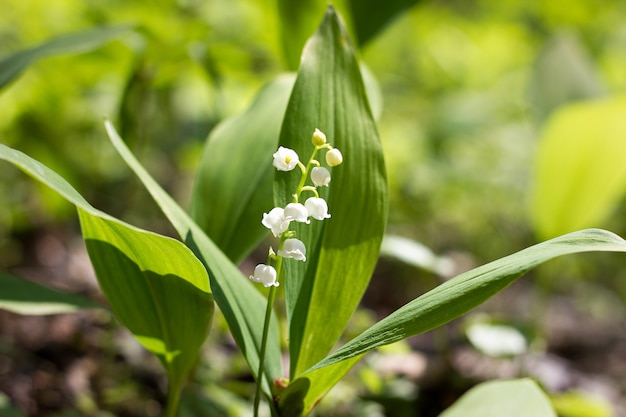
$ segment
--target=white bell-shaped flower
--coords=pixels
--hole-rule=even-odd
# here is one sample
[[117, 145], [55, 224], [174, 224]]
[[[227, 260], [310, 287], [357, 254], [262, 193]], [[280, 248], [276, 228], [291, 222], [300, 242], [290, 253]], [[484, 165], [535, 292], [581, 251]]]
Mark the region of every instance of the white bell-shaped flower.
[[299, 162], [299, 158], [297, 154], [294, 150], [280, 146], [278, 150], [273, 155], [273, 166], [280, 171], [290, 171], [294, 169]]
[[254, 282], [261, 283], [266, 287], [275, 286], [279, 286], [279, 282], [276, 281], [277, 273], [274, 267], [268, 265], [262, 264], [258, 264], [255, 268], [253, 275], [248, 278]]
[[323, 198], [312, 197], [307, 199], [305, 203], [305, 207], [307, 210], [310, 216], [318, 220], [323, 220], [332, 216], [328, 212], [328, 206], [326, 202]]
[[331, 179], [330, 172], [326, 168], [322, 167], [314, 167], [311, 172], [311, 180], [315, 186], [328, 186]]
[[285, 220], [290, 221], [294, 221], [306, 223], [311, 223], [308, 219], [309, 214], [306, 208], [303, 204], [299, 203], [289, 203], [284, 209], [284, 216]]
[[291, 258], [302, 261], [306, 261], [306, 250], [305, 246], [303, 242], [295, 238], [291, 238], [285, 240], [283, 244], [283, 248], [278, 251], [278, 255], [287, 258]]
[[284, 232], [288, 229], [290, 221], [286, 219], [285, 220], [284, 209], [279, 207], [275, 207], [268, 213], [264, 213], [263, 216], [262, 225], [270, 229], [275, 237], [278, 237]]
[[329, 166], [333, 167], [341, 164], [343, 160], [342, 154], [341, 153], [338, 149], [334, 148], [333, 148], [326, 153], [326, 160]]

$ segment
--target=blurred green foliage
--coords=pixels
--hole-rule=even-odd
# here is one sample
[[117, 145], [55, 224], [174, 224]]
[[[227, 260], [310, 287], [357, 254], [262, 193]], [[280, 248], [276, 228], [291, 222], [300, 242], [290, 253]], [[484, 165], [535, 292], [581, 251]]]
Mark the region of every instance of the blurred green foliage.
[[[514, 0], [502, 3], [484, 1], [456, 2], [402, 2], [366, 7], [340, 1], [339, 8], [353, 11], [346, 19], [363, 40], [362, 55], [383, 88], [384, 110], [379, 126], [387, 158], [392, 192], [391, 230], [397, 227], [438, 250], [464, 249], [488, 260], [535, 241], [527, 216], [529, 182], [538, 133], [551, 106], [595, 92], [610, 94], [626, 85], [623, 13], [626, 5], [610, 1], [590, 0], [548, 2]], [[282, 50], [290, 23], [289, 2], [239, 1], [163, 1], [147, 4], [138, 2], [66, 0], [52, 3], [6, 0], [0, 18], [0, 54], [6, 55], [62, 34], [107, 25], [133, 24], [137, 30], [88, 54], [63, 56], [40, 61], [0, 94], [0, 139], [28, 153], [63, 175], [98, 206], [146, 226], [163, 227], [155, 211], [146, 213], [144, 193], [133, 183], [127, 184], [128, 174], [105, 141], [100, 121], [111, 116], [130, 145], [162, 183], [185, 204], [188, 200], [192, 173], [198, 162], [202, 143], [215, 123], [244, 109], [262, 84], [289, 68], [289, 51]], [[27, 227], [65, 217], [71, 210], [49, 194], [42, 198], [16, 177], [15, 171], [0, 173], [6, 202], [0, 215], [1, 227]], [[562, 33], [567, 33], [573, 48], [582, 52], [564, 67], [560, 58], [538, 75], [538, 63]], [[553, 85], [576, 65], [592, 69], [594, 79], [583, 85], [572, 81], [583, 93], [551, 92], [536, 85]], [[312, 3], [306, 16], [313, 28], [322, 16], [326, 4]], [[621, 233], [623, 222], [615, 217], [601, 225]], [[392, 19], [376, 27], [380, 13]], [[559, 93], [567, 99], [554, 101]]]

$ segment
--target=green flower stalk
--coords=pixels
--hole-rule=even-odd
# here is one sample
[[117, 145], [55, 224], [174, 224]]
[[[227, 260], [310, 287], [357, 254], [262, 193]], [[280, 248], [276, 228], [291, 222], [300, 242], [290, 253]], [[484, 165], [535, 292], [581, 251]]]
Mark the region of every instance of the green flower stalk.
[[[300, 180], [293, 196], [293, 201], [284, 207], [274, 207], [267, 213], [263, 213], [262, 224], [271, 231], [273, 235], [279, 239], [279, 243], [277, 253], [270, 247], [266, 263], [257, 265], [253, 273], [249, 278], [254, 282], [260, 283], [269, 288], [268, 300], [265, 316], [259, 360], [259, 366], [256, 378], [257, 382], [254, 403], [254, 417], [258, 416], [270, 319], [276, 292], [276, 288], [280, 285], [279, 280], [281, 276], [283, 260], [288, 259], [306, 262], [306, 248], [303, 242], [296, 237], [295, 231], [288, 230], [291, 222], [310, 224], [310, 218], [320, 221], [332, 217], [328, 212], [328, 206], [326, 201], [318, 196], [317, 187], [329, 185], [331, 179], [330, 172], [314, 158], [321, 149], [326, 149], [326, 161], [329, 166], [340, 165], [343, 159], [341, 152], [327, 143], [326, 135], [316, 128], [311, 138], [314, 148], [306, 165], [302, 164], [297, 153], [291, 149], [280, 146], [273, 156], [273, 166], [280, 171], [291, 171], [299, 166], [301, 173]], [[314, 196], [307, 199], [304, 204], [298, 202], [302, 192], [311, 192]], [[309, 176], [313, 185], [307, 185], [307, 180]]]

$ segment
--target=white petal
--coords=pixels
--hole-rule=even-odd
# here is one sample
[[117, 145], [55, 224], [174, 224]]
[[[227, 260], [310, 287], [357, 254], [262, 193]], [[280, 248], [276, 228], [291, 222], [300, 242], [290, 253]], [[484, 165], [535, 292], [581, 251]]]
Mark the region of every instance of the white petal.
[[323, 220], [331, 217], [328, 211], [328, 207], [326, 201], [322, 198], [311, 197], [305, 201], [305, 206], [308, 211], [310, 216], [318, 220]]
[[330, 172], [326, 168], [322, 167], [314, 167], [311, 172], [311, 180], [315, 186], [328, 186], [331, 179]]
[[306, 208], [303, 204], [299, 203], [290, 203], [285, 207], [284, 212], [284, 216], [285, 220], [290, 221], [295, 221], [299, 222], [310, 223], [308, 219], [309, 214]]
[[275, 207], [268, 213], [264, 213], [263, 217], [262, 224], [269, 229], [270, 229], [275, 237], [279, 237], [282, 233], [288, 229], [290, 221], [285, 219], [284, 214], [284, 209], [279, 207]]
[[305, 246], [303, 242], [299, 240], [294, 238], [289, 238], [291, 239], [286, 239], [281, 250], [278, 251], [278, 255], [287, 258], [292, 258], [297, 260], [306, 261], [306, 250]]
[[299, 162], [299, 158], [297, 154], [294, 150], [280, 146], [276, 153], [273, 154], [273, 166], [281, 171], [292, 171]]
[[277, 272], [271, 265], [260, 264], [255, 267], [254, 274], [248, 278], [253, 281], [258, 283], [262, 283], [266, 287], [273, 286], [277, 286], [280, 284], [276, 280]]

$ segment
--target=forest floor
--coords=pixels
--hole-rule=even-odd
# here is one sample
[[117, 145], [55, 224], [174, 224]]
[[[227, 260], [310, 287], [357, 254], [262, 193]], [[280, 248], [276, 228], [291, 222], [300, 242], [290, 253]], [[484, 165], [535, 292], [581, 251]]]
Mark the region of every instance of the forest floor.
[[[412, 394], [399, 399], [391, 391], [375, 393], [356, 387], [356, 401], [376, 402], [384, 415], [434, 417], [475, 383], [496, 378], [533, 377], [550, 393], [583, 392], [611, 406], [615, 417], [626, 417], [626, 319], [621, 304], [604, 295], [584, 294], [550, 294], [541, 307], [540, 331], [529, 312], [537, 308], [535, 289], [526, 281], [521, 280], [479, 308], [480, 312], [528, 321], [535, 327], [535, 345], [530, 352], [514, 358], [495, 358], [482, 354], [470, 345], [462, 334], [464, 319], [460, 319], [440, 330], [409, 339], [410, 351], [369, 355], [363, 362], [375, 372], [412, 385]], [[76, 313], [46, 316], [23, 316], [0, 310], [0, 410], [11, 416], [7, 410], [20, 411], [28, 417], [91, 415], [96, 416], [141, 417], [159, 416], [165, 397], [166, 382], [157, 360], [145, 352], [107, 311], [85, 310]], [[32, 260], [29, 265], [13, 269], [13, 273], [57, 288], [80, 293], [106, 306], [79, 238], [69, 245], [61, 244], [67, 236], [47, 233], [34, 236], [24, 259]], [[380, 318], [407, 301], [402, 283], [388, 276], [389, 266], [379, 267], [363, 300], [363, 309]], [[210, 342], [209, 350], [221, 360], [241, 360], [226, 330], [216, 330], [218, 342]], [[238, 368], [227, 372], [225, 386], [252, 385], [250, 376]], [[321, 407], [319, 416], [356, 415], [355, 408]], [[361, 377], [357, 372], [347, 384], [359, 384]], [[249, 390], [243, 389], [237, 394], [244, 403]], [[334, 401], [332, 391], [327, 401]]]

